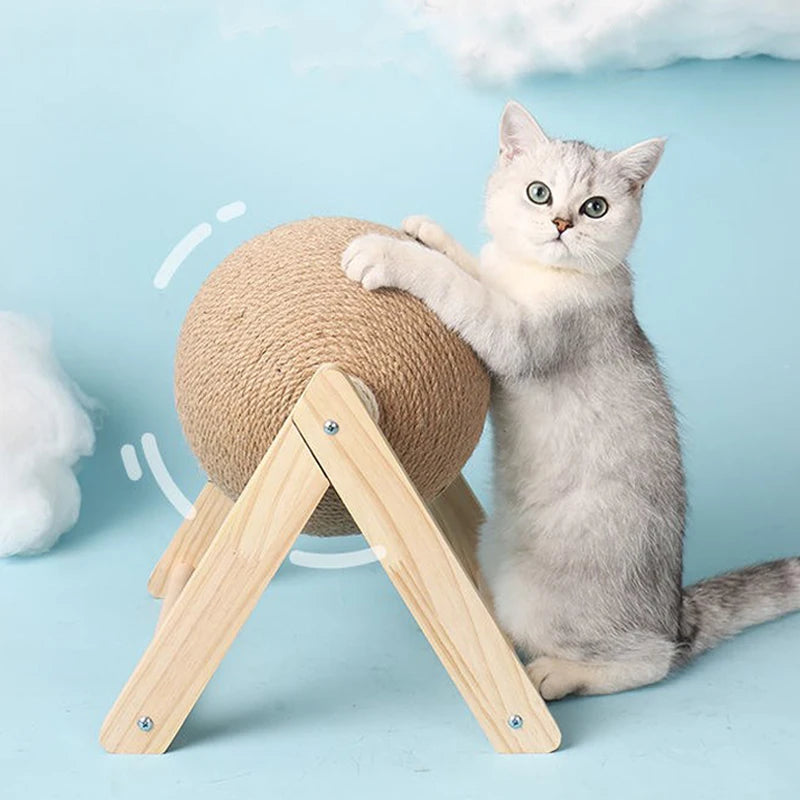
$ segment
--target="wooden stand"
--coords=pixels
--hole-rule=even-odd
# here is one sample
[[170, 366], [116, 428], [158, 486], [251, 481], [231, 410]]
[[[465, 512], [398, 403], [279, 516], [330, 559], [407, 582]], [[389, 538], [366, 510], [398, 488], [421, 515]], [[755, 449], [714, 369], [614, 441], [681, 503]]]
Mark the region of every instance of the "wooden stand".
[[108, 751], [118, 753], [163, 753], [172, 741], [243, 624], [329, 486], [334, 487], [370, 545], [384, 550], [383, 566], [497, 752], [516, 753], [549, 752], [559, 747], [560, 732], [480, 594], [474, 541], [484, 512], [461, 477], [428, 508], [344, 373], [333, 367], [322, 367], [315, 375], [235, 504], [209, 483], [197, 498], [195, 517], [182, 525], [151, 575], [149, 590], [165, 602], [154, 637], [102, 725], [100, 741]]

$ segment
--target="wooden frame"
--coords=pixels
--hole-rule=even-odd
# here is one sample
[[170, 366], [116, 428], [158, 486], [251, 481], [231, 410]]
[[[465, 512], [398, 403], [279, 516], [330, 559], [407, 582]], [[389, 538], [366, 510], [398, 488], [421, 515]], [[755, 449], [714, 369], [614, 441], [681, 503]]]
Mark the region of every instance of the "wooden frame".
[[[343, 371], [325, 366], [317, 372], [235, 504], [209, 483], [197, 498], [195, 518], [183, 524], [152, 573], [148, 588], [165, 601], [157, 631], [103, 724], [100, 741], [109, 752], [164, 753], [240, 629], [328, 487], [332, 484], [370, 545], [386, 553], [380, 561], [497, 752], [511, 753], [551, 752], [561, 743], [559, 730], [483, 600], [474, 544], [483, 512], [462, 477], [428, 508]], [[335, 420], [339, 428], [332, 435], [328, 420]]]

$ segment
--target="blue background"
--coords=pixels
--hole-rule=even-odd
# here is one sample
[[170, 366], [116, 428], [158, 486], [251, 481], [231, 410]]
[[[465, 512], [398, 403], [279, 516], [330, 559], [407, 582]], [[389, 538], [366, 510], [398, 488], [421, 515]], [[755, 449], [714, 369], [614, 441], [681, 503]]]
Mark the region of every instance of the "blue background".
[[[231, 35], [237, 6], [186, 2], [34, 2], [4, 7], [0, 21], [0, 305], [50, 322], [64, 366], [106, 409], [95, 456], [82, 465], [84, 504], [81, 521], [48, 556], [0, 562], [0, 771], [3, 797], [67, 798], [394, 797], [795, 797], [798, 790], [800, 615], [739, 636], [659, 686], [617, 696], [563, 700], [552, 708], [566, 736], [563, 750], [553, 756], [495, 756], [378, 565], [324, 572], [285, 565], [165, 757], [107, 756], [96, 742], [99, 725], [150, 636], [158, 608], [145, 592], [146, 576], [180, 520], [148, 475], [132, 484], [122, 469], [118, 448], [151, 430], [178, 485], [192, 497], [204, 480], [180, 433], [170, 394], [174, 343], [186, 307], [205, 276], [236, 244], [280, 222], [315, 214], [356, 215], [395, 225], [408, 213], [430, 213], [473, 250], [479, 248], [483, 183], [494, 158], [498, 114], [509, 95], [526, 104], [551, 133], [618, 148], [657, 134], [670, 137], [665, 157], [647, 192], [644, 226], [633, 257], [641, 321], [660, 350], [682, 418], [692, 508], [687, 540], [686, 581], [737, 566], [800, 552], [797, 318], [800, 64], [760, 59], [678, 65], [657, 71], [530, 79], [510, 88], [470, 85], [422, 34], [403, 34], [389, 14], [367, 3], [246, 4], [252, 31]], [[166, 290], [154, 290], [152, 277], [173, 244], [203, 220], [214, 232], [186, 261]], [[486, 502], [490, 463], [485, 440], [466, 471]], [[223, 225], [214, 219], [215, 209], [236, 199], [247, 203], [247, 214]], [[351, 549], [357, 540], [304, 541], [305, 549]]]

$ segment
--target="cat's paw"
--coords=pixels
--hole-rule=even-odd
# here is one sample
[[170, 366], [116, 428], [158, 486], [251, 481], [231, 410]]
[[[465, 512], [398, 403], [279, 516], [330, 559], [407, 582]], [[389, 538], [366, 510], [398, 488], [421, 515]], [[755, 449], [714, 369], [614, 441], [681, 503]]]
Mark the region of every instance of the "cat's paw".
[[396, 252], [398, 240], [378, 234], [369, 234], [354, 239], [345, 250], [342, 256], [342, 266], [348, 278], [359, 283], [369, 290], [396, 286], [397, 264]]
[[453, 239], [442, 227], [428, 217], [421, 215], [414, 215], [403, 219], [402, 230], [426, 246], [436, 251], [446, 254], [453, 244]]
[[571, 694], [578, 694], [584, 691], [588, 678], [586, 665], [581, 663], [547, 656], [543, 656], [535, 659], [526, 666], [526, 672], [544, 700], [557, 700]]

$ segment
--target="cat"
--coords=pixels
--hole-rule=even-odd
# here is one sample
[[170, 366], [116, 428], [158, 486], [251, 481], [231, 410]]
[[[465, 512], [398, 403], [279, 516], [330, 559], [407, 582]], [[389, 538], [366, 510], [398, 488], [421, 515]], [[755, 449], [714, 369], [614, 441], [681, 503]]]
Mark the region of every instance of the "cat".
[[653, 347], [639, 325], [633, 309], [632, 277], [626, 260], [640, 226], [642, 191], [662, 156], [664, 139], [650, 139], [616, 153], [549, 137], [522, 106], [511, 101], [500, 119], [500, 157], [487, 185], [485, 219], [491, 238], [478, 261], [437, 224], [422, 216], [409, 217], [402, 225], [411, 238], [403, 240], [372, 234], [353, 240], [342, 256], [345, 274], [370, 290], [397, 288], [415, 295], [474, 348], [492, 376], [491, 414], [494, 432], [494, 510], [480, 532], [478, 558], [498, 621], [524, 657], [528, 674], [544, 698], [617, 692], [656, 682], [693, 657], [748, 626], [800, 609], [800, 557], [766, 563], [682, 587], [682, 556], [686, 506], [685, 480], [675, 413]]

